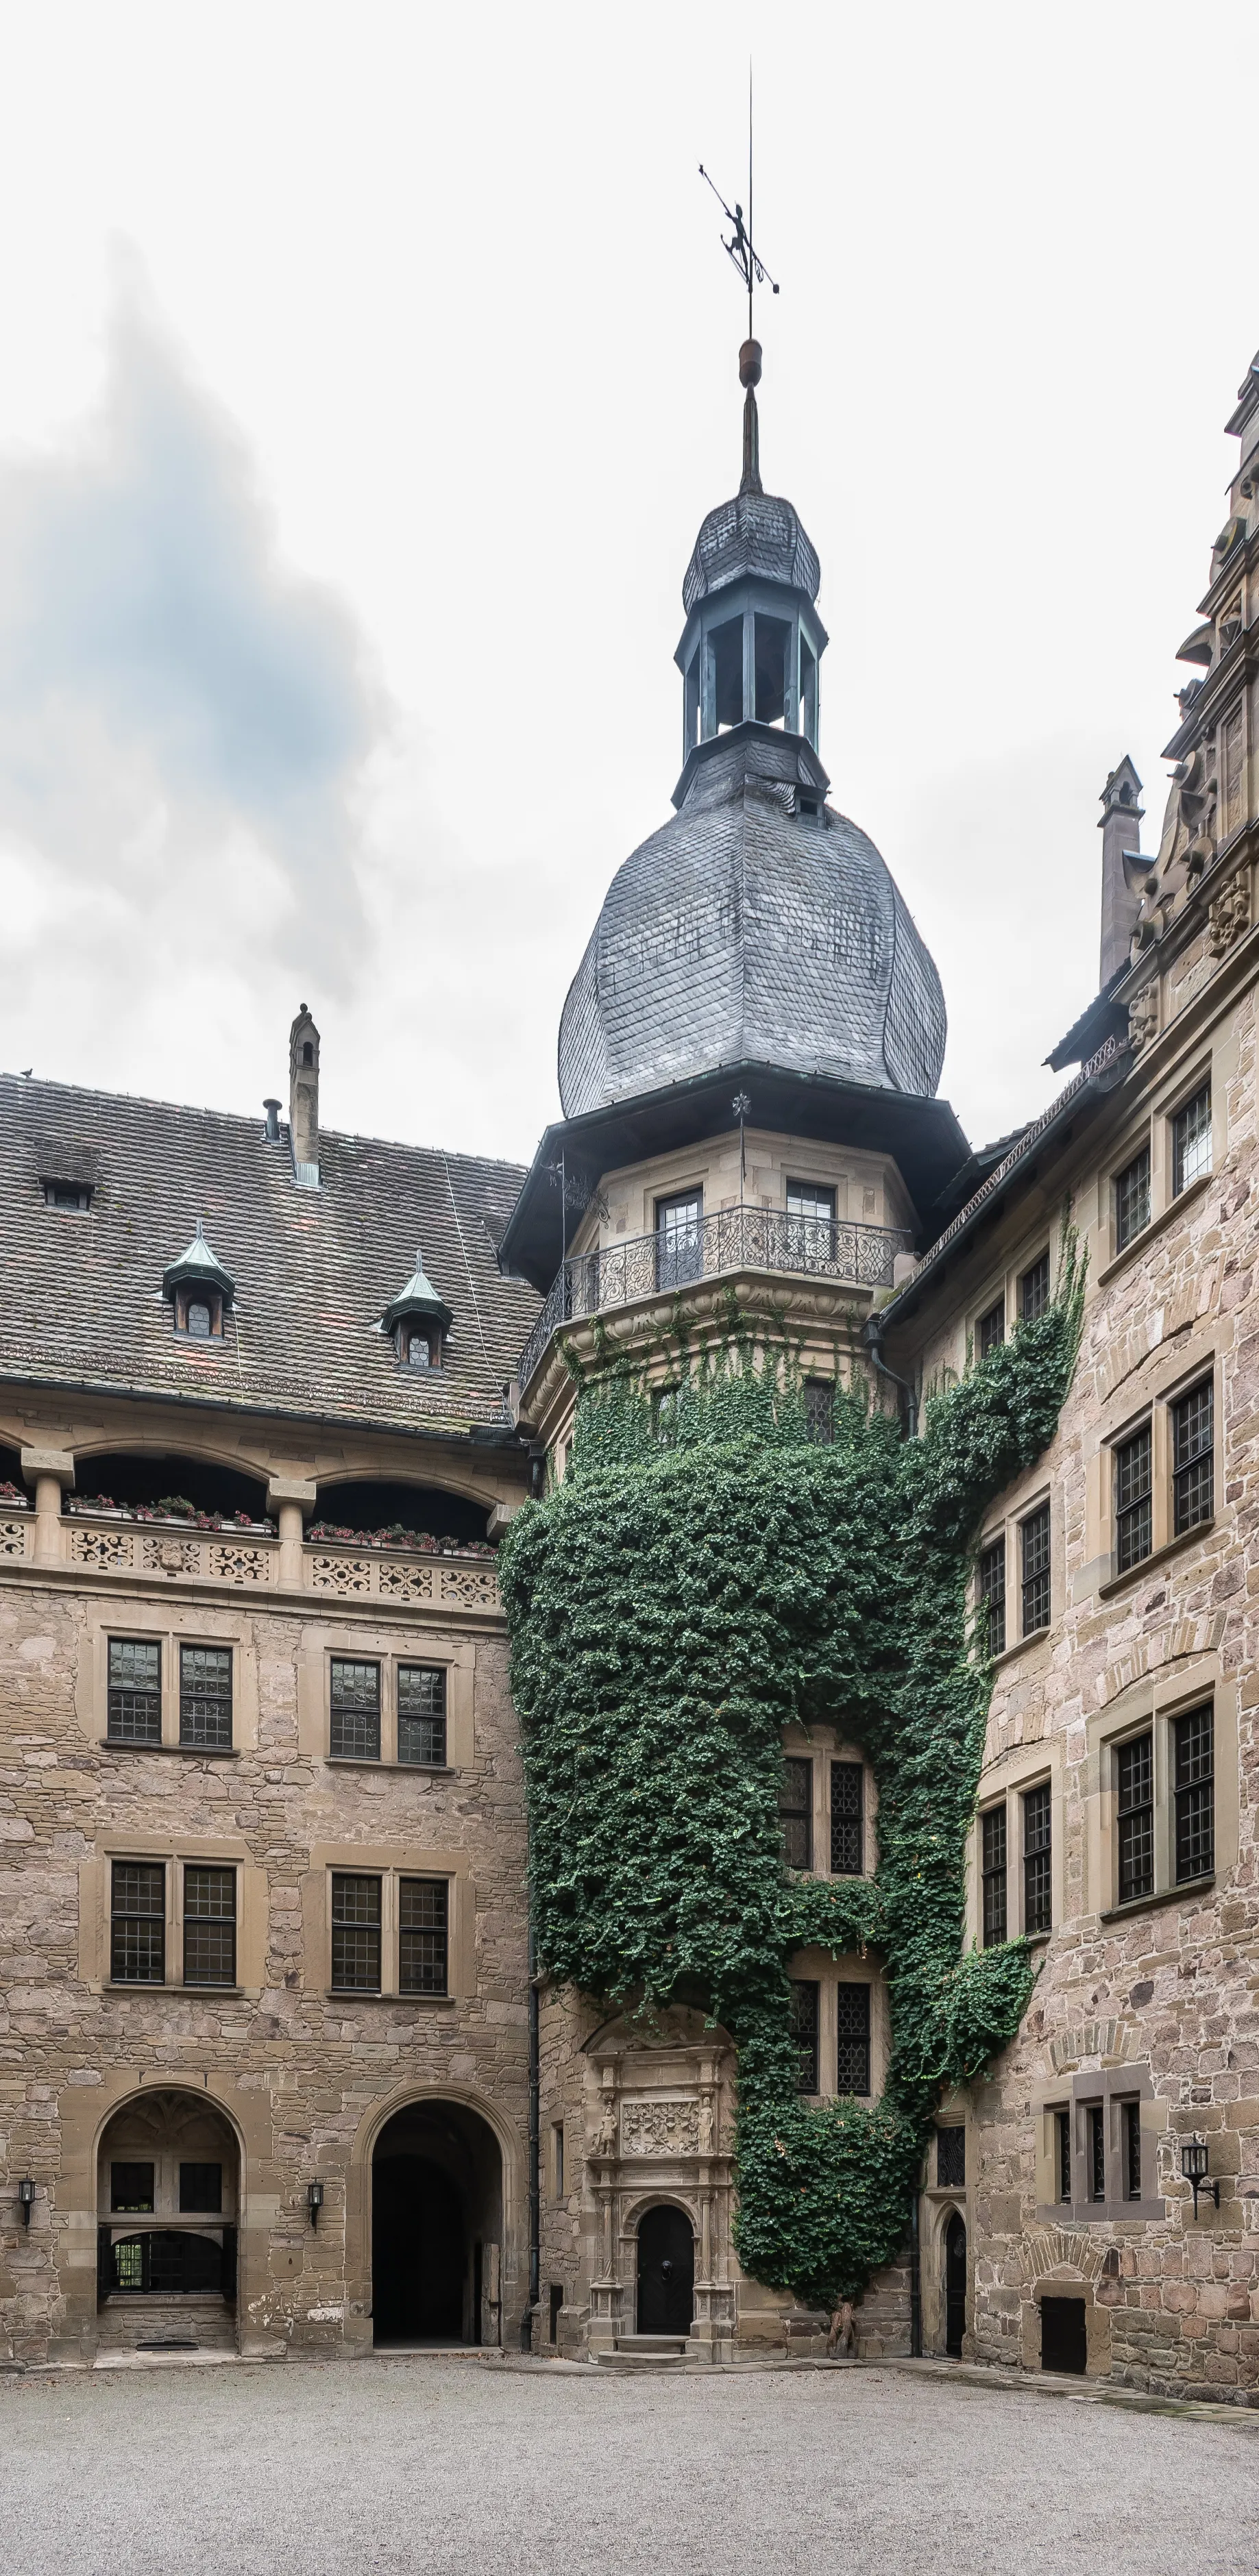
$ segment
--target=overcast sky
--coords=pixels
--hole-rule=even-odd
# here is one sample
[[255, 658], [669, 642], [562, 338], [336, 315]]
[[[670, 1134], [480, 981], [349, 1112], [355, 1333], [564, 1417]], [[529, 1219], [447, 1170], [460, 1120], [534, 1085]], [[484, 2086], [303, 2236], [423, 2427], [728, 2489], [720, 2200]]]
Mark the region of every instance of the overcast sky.
[[563, 996], [618, 862], [667, 815], [680, 758], [680, 582], [701, 516], [738, 482], [742, 305], [697, 162], [742, 196], [748, 49], [757, 40], [756, 231], [783, 291], [761, 305], [765, 485], [794, 499], [823, 561], [822, 747], [836, 803], [875, 837], [942, 970], [951, 1026], [942, 1087], [977, 1140], [1035, 1113], [1057, 1086], [1040, 1061], [1097, 986], [1100, 788], [1125, 750], [1146, 781], [1146, 847], [1158, 842], [1179, 643], [1194, 623], [1235, 449], [1220, 433], [1259, 335], [1250, 240], [1253, 186], [1230, 103], [1254, 84], [1251, 5], [811, 6], [434, 7], [412, 0], [8, 3], [0, 178], [0, 1060], [7, 1068], [247, 1111], [286, 1087], [288, 1021], [306, 999], [322, 1026], [326, 1124], [525, 1159], [556, 1106], [555, 1039]]

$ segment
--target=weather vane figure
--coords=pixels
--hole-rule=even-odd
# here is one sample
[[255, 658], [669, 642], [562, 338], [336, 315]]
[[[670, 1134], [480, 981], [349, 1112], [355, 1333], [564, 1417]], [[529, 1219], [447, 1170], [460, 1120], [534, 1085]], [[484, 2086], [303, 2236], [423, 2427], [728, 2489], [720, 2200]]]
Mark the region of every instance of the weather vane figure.
[[746, 224], [741, 205], [729, 206], [702, 163], [699, 172], [716, 197], [733, 232], [730, 239], [723, 238], [723, 246], [746, 287], [748, 302], [748, 335], [739, 355], [739, 376], [745, 391], [741, 492], [759, 493], [762, 489], [759, 467], [759, 424], [754, 390], [762, 375], [762, 350], [753, 332], [754, 287], [768, 284], [776, 297], [781, 290], [757, 251], [752, 236], [753, 204], [753, 143], [752, 74], [749, 66], [748, 163], [748, 208]]

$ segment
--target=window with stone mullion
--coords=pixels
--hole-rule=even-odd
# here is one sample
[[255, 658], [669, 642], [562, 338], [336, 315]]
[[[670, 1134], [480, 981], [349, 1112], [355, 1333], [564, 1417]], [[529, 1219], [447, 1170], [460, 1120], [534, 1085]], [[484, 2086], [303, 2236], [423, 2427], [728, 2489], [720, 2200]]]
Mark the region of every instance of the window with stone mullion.
[[1152, 1431], [1148, 1424], [1114, 1451], [1117, 1569], [1122, 1573], [1137, 1564], [1152, 1553]]

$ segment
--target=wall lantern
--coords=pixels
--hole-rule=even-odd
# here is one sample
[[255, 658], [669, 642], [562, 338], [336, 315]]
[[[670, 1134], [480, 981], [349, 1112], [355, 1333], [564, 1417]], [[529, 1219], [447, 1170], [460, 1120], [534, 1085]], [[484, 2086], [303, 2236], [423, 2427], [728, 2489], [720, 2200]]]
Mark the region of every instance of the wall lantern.
[[1181, 2145], [1181, 2165], [1183, 2177], [1190, 2182], [1193, 2192], [1195, 2223], [1198, 2217], [1199, 2192], [1209, 2192], [1218, 2212], [1220, 2195], [1219, 2180], [1208, 2183], [1206, 2179], [1209, 2160], [1209, 2150], [1206, 2142], [1196, 2136]]
[[18, 2199], [24, 2227], [29, 2229], [32, 2208], [35, 2197], [35, 2183], [29, 2175], [20, 2180], [18, 2186]]
[[324, 2195], [324, 2184], [320, 2181], [316, 2180], [309, 2183], [307, 2189], [307, 2202], [312, 2230], [317, 2230], [319, 2211], [323, 2203]]

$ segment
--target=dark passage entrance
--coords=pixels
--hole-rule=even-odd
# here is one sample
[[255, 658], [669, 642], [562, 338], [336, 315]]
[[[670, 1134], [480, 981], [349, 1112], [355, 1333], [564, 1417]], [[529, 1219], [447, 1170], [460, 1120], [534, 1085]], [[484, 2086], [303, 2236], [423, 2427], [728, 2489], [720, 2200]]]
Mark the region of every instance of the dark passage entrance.
[[1041, 2302], [1041, 2320], [1042, 2368], [1049, 2371], [1084, 2374], [1086, 2369], [1086, 2307], [1083, 2298], [1045, 2298]]
[[965, 2224], [959, 2213], [954, 2212], [949, 2221], [945, 2241], [946, 2354], [961, 2358], [966, 2322], [967, 2260], [967, 2241]]
[[502, 2330], [498, 2252], [501, 2241], [502, 2192], [500, 2151], [489, 2127], [478, 2115], [456, 2104], [424, 2102], [409, 2106], [387, 2123], [374, 2150], [372, 2182], [373, 2335], [375, 2343], [500, 2343]]
[[638, 2229], [637, 2331], [649, 2334], [687, 2335], [693, 2322], [694, 2240], [690, 2224], [682, 2210], [663, 2205], [645, 2211]]

